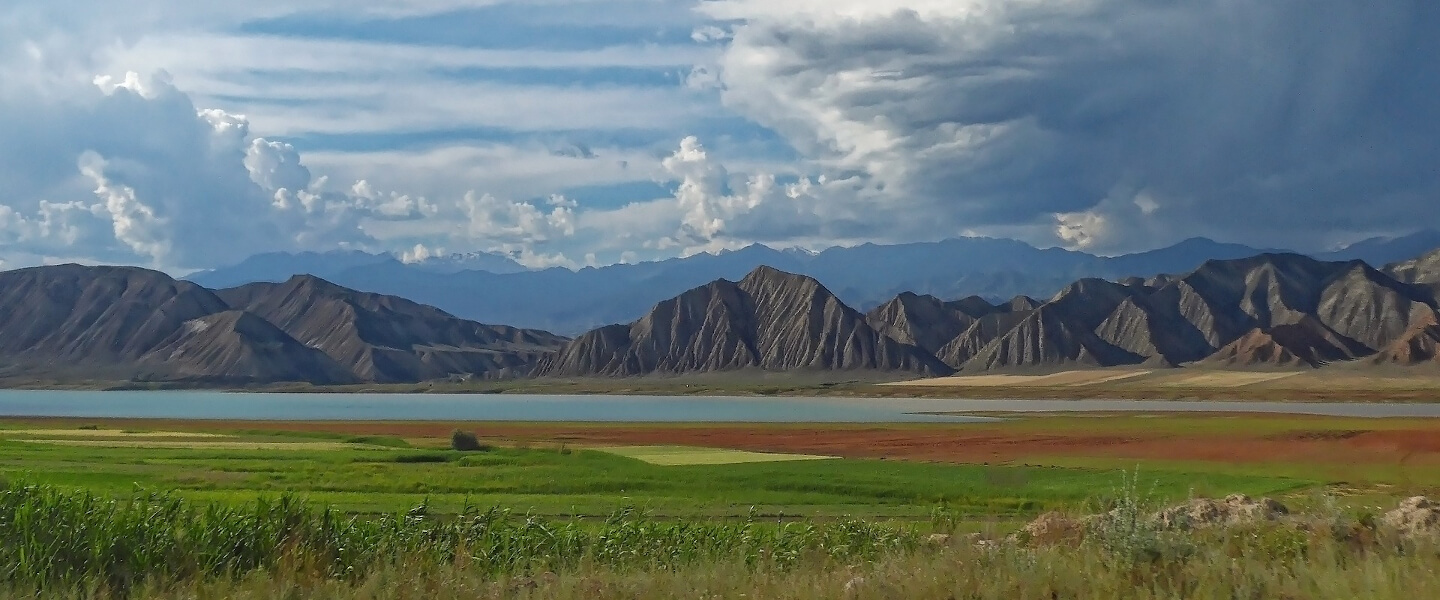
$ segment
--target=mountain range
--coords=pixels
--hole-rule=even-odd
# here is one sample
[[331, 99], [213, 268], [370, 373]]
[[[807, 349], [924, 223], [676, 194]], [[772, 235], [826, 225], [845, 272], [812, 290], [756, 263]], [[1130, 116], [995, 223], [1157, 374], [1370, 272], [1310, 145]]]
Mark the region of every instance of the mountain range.
[[[1107, 258], [1058, 248], [1040, 249], [1011, 239], [962, 238], [937, 242], [833, 248], [816, 253], [799, 250], [780, 250], [758, 245], [718, 254], [700, 254], [685, 258], [593, 268], [527, 270], [504, 255], [480, 253], [434, 257], [407, 263], [392, 256], [350, 251], [343, 252], [257, 255], [235, 266], [189, 275], [188, 280], [216, 290], [256, 282], [281, 282], [296, 274], [310, 274], [356, 290], [404, 296], [464, 318], [577, 335], [593, 328], [640, 318], [655, 301], [719, 279], [738, 280], [761, 265], [816, 278], [848, 305], [866, 311], [906, 291], [946, 298], [975, 295], [995, 302], [1018, 295], [1048, 297], [1078, 278], [1116, 279], [1136, 274], [1186, 273], [1209, 259], [1233, 259], [1280, 251], [1194, 238], [1163, 249]], [[1378, 238], [1363, 241], [1342, 250], [1313, 255], [1327, 261], [1360, 259], [1378, 265], [1407, 259], [1440, 244], [1440, 232], [1426, 231], [1395, 239]]]
[[999, 303], [974, 295], [947, 301], [933, 295], [903, 292], [862, 314], [814, 277], [761, 265], [737, 280], [715, 279], [658, 303], [632, 322], [602, 326], [570, 339], [540, 330], [484, 324], [400, 297], [353, 290], [311, 275], [213, 290], [143, 268], [63, 265], [0, 272], [0, 380], [99, 380], [172, 381], [222, 385], [285, 382], [327, 384], [416, 382], [443, 379], [530, 377], [619, 377], [733, 371], [874, 371], [916, 376], [1139, 365], [1156, 368], [1202, 366], [1293, 369], [1344, 365], [1440, 365], [1440, 249], [1377, 269], [1360, 260], [1326, 261], [1291, 253], [1265, 253], [1234, 259], [1211, 259], [1184, 273], [1113, 279], [1078, 278], [1044, 301], [1023, 294]]
[[401, 298], [352, 291], [311, 276], [295, 276], [280, 284], [262, 283], [214, 291], [152, 271], [138, 268], [61, 265], [0, 272], [0, 376], [35, 379], [178, 381], [231, 384], [295, 381], [319, 384], [414, 382], [454, 376], [503, 377], [530, 373], [540, 360], [567, 340], [545, 332], [479, 324]]
[[1334, 364], [1440, 364], [1440, 296], [1440, 254], [1440, 250], [1378, 270], [1362, 261], [1325, 261], [1290, 253], [1266, 253], [1239, 259], [1206, 261], [1189, 273], [1112, 281], [1095, 278], [1078, 279], [1044, 302], [1022, 295], [997, 305], [975, 295], [951, 302], [907, 291], [861, 316], [814, 279], [762, 266], [737, 282], [718, 280], [657, 304], [648, 314], [633, 323], [603, 327], [577, 337], [540, 365], [537, 374], [553, 376], [625, 376], [719, 371], [752, 368], [771, 371], [864, 369], [929, 374], [967, 373], [1145, 365], [1158, 368], [1198, 365], [1255, 368], [1314, 368]]
[[863, 315], [850, 308], [812, 278], [782, 272], [770, 267], [759, 267], [737, 283], [720, 279], [658, 304], [645, 317], [631, 324], [602, 327], [576, 338], [542, 364], [537, 374], [556, 376], [628, 376], [652, 374], [677, 374], [752, 368], [770, 371], [818, 370], [878, 370], [937, 374], [951, 371], [930, 353], [875, 330]]

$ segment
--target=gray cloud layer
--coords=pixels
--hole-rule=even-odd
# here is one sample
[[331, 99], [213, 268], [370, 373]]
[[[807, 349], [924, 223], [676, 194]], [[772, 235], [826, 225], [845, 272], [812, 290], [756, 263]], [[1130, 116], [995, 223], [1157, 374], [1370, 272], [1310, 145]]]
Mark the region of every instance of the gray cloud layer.
[[[693, 47], [635, 45], [588, 53], [403, 46], [356, 41], [289, 39], [234, 34], [238, 14], [285, 15], [290, 4], [265, 0], [236, 14], [168, 10], [185, 3], [151, 0], [147, 10], [72, 26], [38, 2], [0, 12], [0, 109], [0, 259], [15, 263], [74, 258], [147, 264], [180, 270], [214, 266], [265, 250], [355, 247], [377, 250], [509, 252], [534, 266], [658, 258], [759, 242], [814, 247], [988, 234], [1108, 252], [1150, 248], [1195, 235], [1309, 250], [1373, 235], [1440, 226], [1440, 60], [1440, 4], [1424, 0], [1188, 0], [719, 0], [702, 2]], [[583, 130], [606, 126], [672, 131], [679, 149], [622, 145], [566, 154], [534, 141], [306, 153], [275, 139], [274, 132], [422, 134], [500, 125], [529, 130]], [[444, 83], [432, 67], [650, 66], [711, 59], [675, 88]], [[717, 112], [718, 96], [729, 109], [781, 134], [801, 158], [790, 165], [736, 154], [724, 130], [695, 137], [693, 114]], [[593, 206], [551, 192], [654, 178], [675, 194]], [[257, 68], [355, 75], [348, 87], [304, 75], [261, 83], [237, 75]], [[462, 0], [393, 0], [384, 5], [400, 14], [459, 6]], [[90, 83], [95, 73], [156, 72], [174, 66], [176, 83], [144, 76]], [[377, 99], [360, 112], [344, 112], [359, 97]]]
[[793, 11], [747, 0], [710, 5], [715, 16], [742, 19], [721, 63], [726, 103], [784, 134], [792, 143], [832, 172], [864, 174], [873, 190], [860, 201], [898, 212], [893, 228], [920, 232], [933, 222], [941, 236], [967, 229], [1044, 227], [1063, 241], [1100, 250], [1145, 247], [1193, 234], [1301, 247], [1397, 229], [1439, 225], [1440, 103], [1440, 4], [1423, 0], [1358, 3], [1341, 0], [1096, 0], [1048, 2], [1046, 1], [798, 3]]

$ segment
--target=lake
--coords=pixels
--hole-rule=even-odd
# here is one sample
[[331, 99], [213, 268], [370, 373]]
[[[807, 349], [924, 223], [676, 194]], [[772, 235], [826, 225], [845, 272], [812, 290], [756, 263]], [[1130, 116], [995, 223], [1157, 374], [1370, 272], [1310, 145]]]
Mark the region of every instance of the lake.
[[894, 422], [981, 422], [992, 418], [938, 413], [1073, 412], [1247, 412], [1362, 417], [1440, 417], [1440, 404], [1380, 403], [1307, 403], [1186, 401], [975, 399], [908, 399], [651, 396], [590, 395], [586, 396], [484, 394], [473, 395], [240, 393], [213, 391], [58, 391], [0, 390], [0, 416], [257, 420], [353, 420], [619, 422], [788, 422], [871, 423]]

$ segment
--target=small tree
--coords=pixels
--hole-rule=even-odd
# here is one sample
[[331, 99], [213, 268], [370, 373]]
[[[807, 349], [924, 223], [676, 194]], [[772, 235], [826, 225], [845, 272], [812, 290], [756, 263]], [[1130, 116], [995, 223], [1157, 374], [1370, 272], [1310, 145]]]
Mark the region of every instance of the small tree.
[[451, 439], [451, 446], [453, 450], [460, 451], [480, 451], [488, 448], [479, 442], [475, 433], [457, 429], [453, 431]]

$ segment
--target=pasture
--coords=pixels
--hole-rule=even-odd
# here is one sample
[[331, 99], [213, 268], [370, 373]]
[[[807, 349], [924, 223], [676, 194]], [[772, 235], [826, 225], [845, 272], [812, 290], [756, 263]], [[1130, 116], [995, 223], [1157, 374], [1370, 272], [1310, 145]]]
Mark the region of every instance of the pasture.
[[[0, 472], [6, 479], [111, 495], [160, 490], [191, 500], [235, 505], [291, 493], [311, 503], [353, 513], [394, 513], [425, 503], [434, 511], [455, 513], [467, 506], [498, 507], [541, 516], [595, 518], [631, 507], [658, 518], [779, 516], [825, 518], [848, 516], [910, 520], [927, 520], [938, 506], [974, 518], [1018, 521], [1046, 509], [1075, 506], [1119, 487], [1121, 472], [1110, 468], [928, 463], [875, 458], [773, 461], [774, 456], [721, 450], [654, 453], [653, 446], [596, 449], [523, 441], [481, 452], [457, 452], [440, 447], [441, 440], [391, 438], [383, 446], [372, 436], [326, 439], [311, 431], [300, 436], [244, 434], [165, 443], [91, 439], [84, 447], [70, 444], [76, 440], [0, 439]], [[1314, 486], [1316, 481], [1271, 476], [1217, 474], [1198, 476], [1180, 471], [1146, 472], [1159, 496], [1178, 499], [1194, 492], [1276, 494]], [[761, 455], [767, 462], [733, 462], [734, 456], [750, 459]]]
[[[1440, 588], [1432, 567], [1440, 553], [1375, 537], [1374, 516], [1404, 496], [1440, 491], [1440, 423], [1413, 419], [1352, 419], [1250, 415], [1032, 415], [987, 423], [851, 425], [131, 421], [14, 418], [0, 424], [0, 551], [12, 568], [0, 572], [0, 595], [88, 589], [87, 597], [219, 598], [236, 597], [691, 597], [697, 582], [714, 597], [1078, 597], [1082, 590], [1134, 591], [1147, 598], [1229, 597], [1242, 588], [1254, 597], [1316, 597], [1320, 589], [1360, 590], [1377, 599]], [[1044, 511], [1091, 515], [1111, 507], [1152, 506], [1234, 493], [1274, 497], [1326, 524], [1190, 534], [1124, 527], [1077, 546], [1038, 548], [953, 541], [1004, 539]], [[448, 448], [456, 428], [478, 433], [480, 451], [461, 452]]]
[[[0, 423], [0, 477], [110, 495], [155, 489], [198, 501], [236, 504], [281, 494], [297, 494], [312, 503], [358, 513], [392, 513], [423, 503], [440, 512], [456, 512], [470, 504], [552, 517], [596, 517], [629, 507], [663, 518], [772, 516], [826, 518], [850, 516], [914, 521], [928, 519], [937, 509], [993, 523], [1015, 523], [1045, 510], [1078, 508], [1113, 494], [1126, 473], [1138, 473], [1147, 494], [1164, 501], [1237, 492], [1301, 500], [1327, 493], [1359, 504], [1440, 490], [1440, 424], [1414, 419], [1356, 419], [1246, 415], [1033, 415], [994, 423], [873, 425], [737, 424], [593, 424], [366, 422], [216, 422], [17, 420]], [[457, 427], [476, 431], [489, 449], [480, 453], [449, 450], [449, 433]]]

